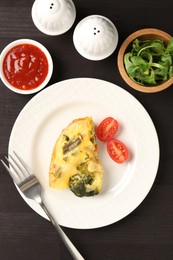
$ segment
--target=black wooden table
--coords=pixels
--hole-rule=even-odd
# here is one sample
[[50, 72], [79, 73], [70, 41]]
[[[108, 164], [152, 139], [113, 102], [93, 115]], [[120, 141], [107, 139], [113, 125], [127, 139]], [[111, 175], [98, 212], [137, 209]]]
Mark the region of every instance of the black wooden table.
[[[146, 109], [154, 122], [159, 137], [160, 147], [160, 162], [157, 177], [149, 194], [140, 206], [128, 216], [118, 222], [103, 228], [88, 230], [62, 228], [87, 260], [93, 260], [97, 259], [106, 260], [173, 260], [173, 254], [173, 153], [173, 87], [162, 92], [153, 94], [147, 94], [135, 91], [125, 84], [118, 72], [116, 59], [118, 50], [123, 41], [128, 35], [136, 30], [149, 27], [161, 29], [173, 35], [172, 14], [173, 7], [172, 0], [159, 1], [153, 0], [139, 1], [89, 0], [85, 1], [73, 0], [77, 10], [77, 16], [73, 27], [66, 33], [60, 36], [48, 36], [40, 32], [34, 25], [31, 18], [31, 8], [34, 0], [8, 0], [4, 1], [0, 0], [0, 52], [9, 42], [22, 38], [30, 38], [40, 42], [47, 47], [53, 57], [54, 71], [49, 85], [69, 78], [88, 77], [102, 79], [116, 84], [126, 90], [139, 100]], [[18, 193], [10, 178], [0, 164], [0, 259], [5, 260], [53, 260], [57, 259], [64, 260], [71, 259], [61, 240], [49, 222], [34, 212], [24, 201]], [[108, 17], [116, 26], [119, 33], [119, 41], [117, 49], [109, 58], [97, 62], [89, 61], [78, 54], [74, 47], [72, 39], [74, 28], [81, 19], [92, 14], [98, 14]], [[7, 89], [1, 82], [0, 87], [0, 157], [2, 158], [7, 154], [9, 138], [14, 121], [27, 102], [31, 99], [32, 95], [27, 96], [16, 94]]]

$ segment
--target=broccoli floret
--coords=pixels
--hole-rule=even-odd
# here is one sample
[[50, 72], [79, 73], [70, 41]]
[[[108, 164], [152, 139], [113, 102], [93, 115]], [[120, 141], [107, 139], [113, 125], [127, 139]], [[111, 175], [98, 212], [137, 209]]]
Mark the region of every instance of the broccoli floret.
[[81, 174], [89, 174], [88, 167], [88, 166], [87, 162], [83, 162], [83, 161], [79, 163], [76, 168], [78, 172], [79, 171]]
[[85, 175], [87, 174], [79, 173], [81, 174], [76, 174], [70, 177], [69, 182], [69, 187], [72, 192], [77, 196], [79, 197], [88, 196], [93, 196], [99, 193], [97, 188], [93, 190], [89, 188], [92, 184], [94, 180], [94, 178], [89, 174]]

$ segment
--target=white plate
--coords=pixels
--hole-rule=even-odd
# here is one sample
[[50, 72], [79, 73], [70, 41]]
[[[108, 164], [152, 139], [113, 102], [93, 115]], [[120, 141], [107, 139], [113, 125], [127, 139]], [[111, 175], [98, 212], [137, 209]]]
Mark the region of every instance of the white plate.
[[[45, 189], [44, 195], [46, 204], [60, 225], [73, 228], [85, 229], [102, 227], [113, 223], [123, 218], [133, 211], [144, 199], [152, 186], [156, 176], [159, 162], [159, 145], [156, 131], [151, 119], [142, 105], [131, 95], [121, 88], [113, 84], [101, 80], [86, 78], [80, 78], [62, 81], [47, 88], [33, 97], [23, 109], [19, 115], [13, 127], [10, 138], [9, 147], [9, 153], [15, 150], [32, 168]], [[98, 196], [78, 198], [69, 189], [60, 191], [49, 188], [48, 173], [49, 165], [53, 147], [57, 138], [60, 134], [63, 128], [67, 126], [73, 119], [86, 116], [92, 116], [96, 125], [107, 116], [112, 116], [118, 120], [120, 126], [116, 138], [124, 142], [129, 149], [130, 157], [128, 161], [120, 165], [111, 160], [107, 153], [105, 143], [98, 142], [100, 156], [105, 169], [103, 191]], [[36, 203], [23, 197], [26, 202], [38, 213], [42, 216], [46, 217], [44, 213]]]

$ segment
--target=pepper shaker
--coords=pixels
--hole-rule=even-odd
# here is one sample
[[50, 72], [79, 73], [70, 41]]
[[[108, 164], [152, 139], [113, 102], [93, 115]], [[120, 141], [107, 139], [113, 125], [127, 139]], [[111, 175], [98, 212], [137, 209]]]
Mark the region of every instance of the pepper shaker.
[[101, 60], [106, 58], [112, 54], [115, 50], [117, 46], [118, 40], [118, 32], [114, 24], [107, 18], [103, 16], [99, 15], [92, 15], [85, 18], [78, 23], [74, 31], [73, 38], [74, 45], [77, 51], [84, 57], [90, 60]]

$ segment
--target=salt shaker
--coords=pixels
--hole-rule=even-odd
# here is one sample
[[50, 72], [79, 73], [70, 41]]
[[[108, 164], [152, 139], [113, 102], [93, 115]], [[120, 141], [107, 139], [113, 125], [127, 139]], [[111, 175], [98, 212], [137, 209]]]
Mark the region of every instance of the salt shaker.
[[60, 35], [64, 33], [70, 29], [74, 22], [76, 17], [76, 10], [74, 4], [71, 0], [36, 0], [33, 4], [31, 13], [33, 21], [36, 27], [42, 32], [48, 35]]

